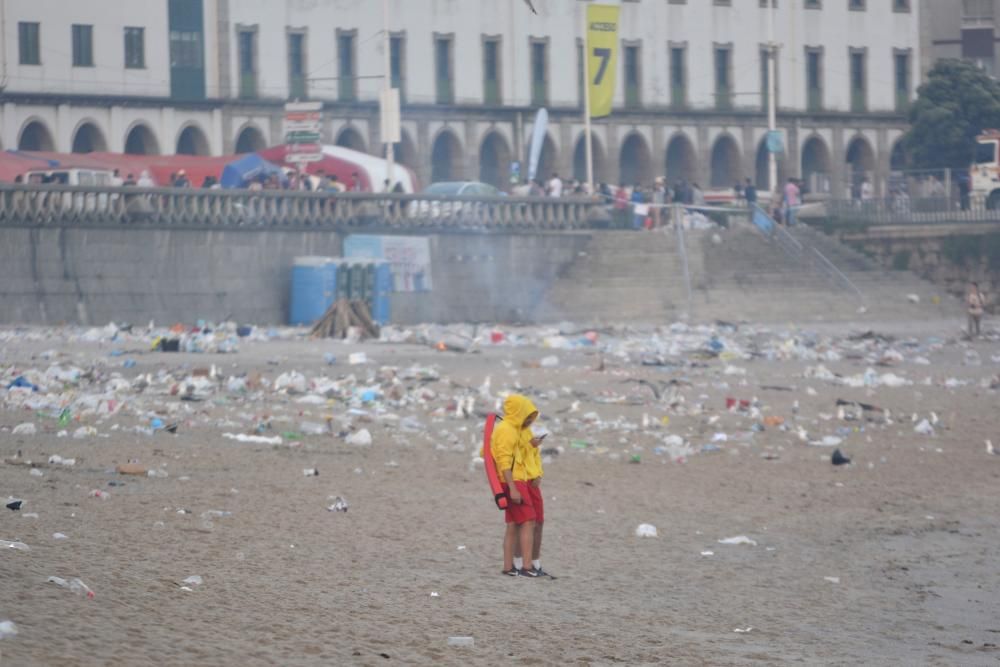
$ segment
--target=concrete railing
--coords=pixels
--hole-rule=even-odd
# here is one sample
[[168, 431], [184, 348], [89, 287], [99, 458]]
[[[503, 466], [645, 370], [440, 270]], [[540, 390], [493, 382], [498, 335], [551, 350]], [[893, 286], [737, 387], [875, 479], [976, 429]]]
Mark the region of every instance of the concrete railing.
[[575, 229], [606, 225], [610, 219], [605, 204], [590, 198], [442, 197], [413, 194], [326, 193], [174, 188], [98, 187], [0, 184], [0, 225], [77, 226], [120, 224], [173, 227], [322, 227], [339, 229], [369, 226], [408, 229], [486, 229], [499, 231], [506, 229]]

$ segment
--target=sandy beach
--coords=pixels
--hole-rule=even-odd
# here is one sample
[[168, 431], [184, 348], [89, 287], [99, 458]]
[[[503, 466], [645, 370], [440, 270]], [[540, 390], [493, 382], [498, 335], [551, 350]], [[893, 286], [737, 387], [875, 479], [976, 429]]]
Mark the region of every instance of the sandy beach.
[[[345, 343], [292, 337], [246, 340], [230, 354], [149, 352], [149, 334], [86, 339], [75, 329], [4, 329], [0, 342], [0, 498], [24, 499], [20, 511], [0, 509], [0, 538], [30, 547], [0, 549], [0, 621], [12, 620], [18, 633], [0, 640], [0, 665], [117, 665], [644, 664], [708, 665], [795, 664], [991, 665], [1000, 660], [1000, 521], [997, 517], [1000, 456], [987, 454], [986, 439], [1000, 446], [996, 379], [1000, 369], [1000, 337], [994, 330], [977, 342], [962, 341], [958, 322], [924, 322], [863, 329], [831, 324], [819, 330], [755, 327], [598, 332], [595, 345], [554, 330], [508, 330], [498, 345], [483, 328], [467, 351], [439, 351], [425, 341]], [[501, 577], [502, 516], [492, 502], [478, 454], [484, 415], [510, 390], [532, 397], [549, 432], [543, 487], [547, 514], [542, 561], [557, 580]], [[80, 578], [94, 593], [92, 600], [46, 580]], [[306, 386], [275, 388], [280, 375], [301, 372]], [[118, 475], [115, 467], [131, 462], [158, 476]], [[640, 523], [655, 525], [658, 537], [636, 537]], [[448, 638], [473, 637], [474, 647], [449, 647]], [[280, 439], [280, 444], [232, 440], [237, 435]], [[831, 465], [834, 448], [852, 459], [851, 465]], [[328, 425], [329, 432], [305, 434], [304, 423]], [[5, 389], [19, 376], [39, 388]], [[339, 496], [349, 503], [347, 512], [329, 510]], [[853, 415], [855, 401], [880, 407]], [[350, 354], [362, 352], [368, 363], [349, 364]], [[363, 428], [372, 444], [353, 444]], [[743, 535], [751, 544], [719, 543]], [[49, 463], [54, 454], [75, 464]]]

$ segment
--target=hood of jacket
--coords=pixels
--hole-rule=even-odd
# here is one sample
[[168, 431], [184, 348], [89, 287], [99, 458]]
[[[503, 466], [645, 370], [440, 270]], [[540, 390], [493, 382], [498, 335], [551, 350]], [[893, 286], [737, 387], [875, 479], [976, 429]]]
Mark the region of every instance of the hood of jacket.
[[537, 409], [529, 399], [522, 395], [512, 394], [505, 399], [504, 404], [504, 420], [518, 428], [523, 428], [525, 420], [531, 415], [537, 413]]

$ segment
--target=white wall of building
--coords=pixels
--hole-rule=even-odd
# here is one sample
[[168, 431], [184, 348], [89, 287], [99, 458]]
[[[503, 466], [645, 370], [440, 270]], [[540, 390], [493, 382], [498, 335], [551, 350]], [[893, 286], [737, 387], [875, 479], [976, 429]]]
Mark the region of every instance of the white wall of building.
[[[167, 28], [167, 2], [151, 0], [132, 0], [125, 2], [110, 0], [88, 0], [81, 2], [62, 0], [5, 0], [2, 48], [2, 65], [7, 91], [99, 95], [124, 95], [166, 97], [170, 95], [169, 54]], [[23, 22], [40, 22], [40, 65], [19, 65], [18, 23]], [[72, 67], [72, 24], [93, 25], [93, 67]], [[124, 28], [128, 27], [145, 27], [145, 69], [126, 69]]]
[[[531, 92], [529, 45], [532, 38], [549, 38], [549, 94], [551, 106], [576, 106], [579, 100], [576, 44], [582, 29], [581, 18], [587, 3], [580, 0], [539, 0], [539, 16], [531, 15], [518, 0], [390, 0], [390, 31], [405, 34], [407, 100], [417, 103], [435, 103], [434, 33], [454, 35], [455, 101], [460, 104], [483, 103], [483, 35], [501, 35], [503, 103], [528, 107]], [[821, 9], [805, 9], [802, 1], [782, 0], [776, 10], [776, 40], [782, 45], [779, 60], [779, 98], [783, 109], [806, 110], [804, 47], [824, 47], [824, 109], [850, 111], [849, 49], [868, 49], [868, 109], [874, 112], [895, 110], [894, 49], [912, 49], [914, 82], [919, 74], [919, 10], [915, 2], [911, 12], [893, 12], [891, 0], [868, 0], [866, 11], [849, 11], [847, 0], [824, 0]], [[669, 42], [687, 42], [689, 98], [692, 108], [714, 107], [714, 44], [732, 44], [736, 107], [760, 107], [760, 45], [767, 41], [768, 12], [754, 0], [734, 0], [732, 6], [718, 6], [707, 0], [692, 0], [684, 5], [669, 4], [664, 0], [621, 2], [621, 39], [642, 43], [642, 105], [655, 108], [670, 105]], [[374, 77], [383, 74], [381, 3], [370, 0], [315, 0], [306, 4], [260, 0], [230, 0], [231, 22], [258, 28], [258, 86], [263, 96], [287, 96], [287, 27], [308, 29], [308, 70], [314, 79], [338, 76], [337, 30], [356, 30], [357, 75]], [[336, 99], [337, 81], [312, 81], [309, 92], [318, 98]], [[382, 81], [377, 78], [358, 81], [359, 97], [364, 100], [375, 100]], [[620, 58], [616, 104], [624, 105], [624, 89]], [[233, 85], [238, 81], [238, 58], [231, 59]]]

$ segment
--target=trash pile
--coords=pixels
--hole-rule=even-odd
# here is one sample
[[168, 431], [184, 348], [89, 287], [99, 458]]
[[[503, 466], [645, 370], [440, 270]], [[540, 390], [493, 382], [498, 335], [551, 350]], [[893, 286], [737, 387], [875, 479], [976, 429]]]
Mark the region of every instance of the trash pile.
[[[683, 462], [696, 455], [733, 453], [756, 443], [765, 459], [778, 460], [784, 447], [801, 444], [842, 449], [853, 438], [899, 423], [901, 417], [867, 399], [845, 396], [809, 415], [801, 405], [815, 402], [815, 383], [864, 392], [913, 388], [931, 384], [955, 391], [964, 387], [995, 391], [1000, 385], [992, 370], [979, 380], [928, 376], [932, 357], [957, 348], [970, 372], [999, 361], [1000, 357], [984, 358], [957, 338], [898, 338], [870, 331], [838, 337], [813, 332], [719, 322], [711, 326], [583, 328], [567, 322], [552, 326], [510, 327], [463, 325], [386, 326], [366, 349], [335, 355], [328, 346], [346, 343], [311, 340], [303, 328], [270, 329], [202, 322], [165, 329], [110, 324], [100, 328], [2, 330], [0, 340], [9, 346], [23, 341], [52, 343], [54, 348], [33, 357], [34, 365], [0, 365], [0, 407], [25, 416], [10, 427], [10, 435], [28, 439], [45, 433], [87, 442], [120, 430], [145, 437], [179, 436], [196, 429], [216, 430], [224, 441], [243, 444], [296, 447], [319, 438], [365, 449], [384, 441], [410, 447], [424, 440], [440, 450], [478, 453], [479, 422], [512, 391], [526, 392], [547, 406], [542, 417], [554, 436], [547, 457], [574, 452], [637, 464], [651, 460]], [[238, 340], [260, 344], [296, 341], [317, 346], [314, 362], [297, 369], [279, 358], [241, 371], [238, 365], [184, 363], [161, 351], [174, 339], [179, 351], [241, 355]], [[448, 363], [378, 364], [379, 351], [404, 343], [423, 345], [446, 354], [461, 355], [492, 350], [499, 361], [481, 383], [460, 382], [442, 373]], [[782, 384], [756, 383], [752, 363], [788, 362], [790, 371]], [[944, 425], [933, 413], [912, 417], [914, 435], [933, 437]], [[533, 351], [517, 365], [510, 356], [519, 349]], [[166, 471], [141, 467], [140, 475], [165, 476]], [[551, 373], [576, 373], [580, 380], [568, 381]], [[72, 343], [83, 343], [84, 352], [65, 352]], [[851, 458], [842, 450], [838, 460]]]

